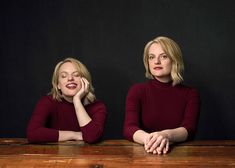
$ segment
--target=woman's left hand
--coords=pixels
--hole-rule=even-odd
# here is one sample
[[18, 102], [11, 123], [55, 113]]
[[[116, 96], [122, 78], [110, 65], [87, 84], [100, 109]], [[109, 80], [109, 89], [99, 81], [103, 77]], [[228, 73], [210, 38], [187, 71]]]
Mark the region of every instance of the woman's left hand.
[[86, 80], [83, 76], [81, 79], [81, 88], [80, 89], [76, 94], [73, 99], [79, 98], [81, 100], [89, 91], [89, 82], [87, 80], [87, 78]]
[[145, 149], [148, 153], [159, 154], [166, 154], [168, 152], [169, 148], [169, 139], [167, 134], [162, 132], [154, 132], [152, 133], [151, 133], [146, 137], [145, 142]]

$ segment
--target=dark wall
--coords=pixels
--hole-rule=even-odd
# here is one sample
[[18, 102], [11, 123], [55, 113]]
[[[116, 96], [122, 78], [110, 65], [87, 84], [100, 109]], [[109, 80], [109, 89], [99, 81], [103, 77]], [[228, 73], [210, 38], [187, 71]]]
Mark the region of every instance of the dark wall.
[[0, 137], [24, 137], [27, 124], [36, 103], [40, 97], [50, 91], [52, 71], [56, 63], [63, 58], [70, 56], [76, 57], [86, 65], [92, 74], [97, 97], [105, 102], [108, 110], [108, 118], [105, 133], [105, 139], [123, 138], [122, 133], [125, 105], [125, 97], [129, 88], [133, 83], [145, 81], [142, 57], [144, 45], [150, 40], [160, 35], [168, 36], [176, 41], [180, 45], [183, 52], [186, 70], [184, 75], [186, 84], [196, 87], [200, 92], [202, 103], [197, 135], [197, 139], [235, 139], [235, 126], [234, 122], [235, 114], [235, 77], [234, 73], [235, 53], [234, 47], [235, 31], [235, 9], [233, 0], [214, 1], [206, 0], [189, 1], [185, 0], [108, 0], [104, 1], [82, 0], [14, 0], [6, 0], [0, 5], [1, 20], [0, 24], [1, 58], [1, 74], [0, 129]]

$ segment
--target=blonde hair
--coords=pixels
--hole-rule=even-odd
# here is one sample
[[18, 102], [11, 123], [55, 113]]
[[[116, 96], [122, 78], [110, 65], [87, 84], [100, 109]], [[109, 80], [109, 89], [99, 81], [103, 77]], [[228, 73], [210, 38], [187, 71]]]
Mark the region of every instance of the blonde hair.
[[81, 77], [85, 77], [88, 80], [89, 84], [89, 91], [87, 95], [85, 97], [83, 101], [88, 100], [89, 103], [92, 103], [96, 99], [94, 93], [94, 89], [92, 85], [92, 81], [91, 76], [88, 70], [85, 65], [81, 63], [81, 62], [74, 58], [68, 57], [58, 63], [57, 64], [55, 67], [52, 78], [52, 88], [50, 93], [53, 97], [53, 99], [56, 99], [58, 101], [62, 101], [61, 98], [63, 97], [60, 90], [58, 88], [59, 70], [62, 65], [67, 62], [70, 62], [75, 65], [78, 71], [81, 76]]
[[160, 44], [164, 52], [169, 56], [172, 61], [171, 78], [173, 82], [173, 86], [182, 82], [183, 80], [182, 74], [184, 70], [184, 66], [181, 49], [180, 48], [176, 42], [171, 39], [167, 37], [160, 36], [156, 38], [147, 43], [144, 49], [143, 62], [144, 62], [145, 70], [146, 68], [145, 76], [150, 79], [153, 79], [154, 77], [151, 73], [149, 69], [149, 48], [150, 48], [152, 44], [156, 43]]

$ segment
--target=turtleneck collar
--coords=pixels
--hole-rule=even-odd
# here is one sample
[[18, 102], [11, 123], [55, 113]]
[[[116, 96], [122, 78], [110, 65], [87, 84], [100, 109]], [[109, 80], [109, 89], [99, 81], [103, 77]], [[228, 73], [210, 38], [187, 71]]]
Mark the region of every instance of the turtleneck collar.
[[172, 81], [166, 82], [168, 83], [161, 82], [156, 79], [151, 79], [150, 82], [151, 84], [157, 87], [162, 88], [169, 88], [174, 87], [172, 85]]
[[60, 102], [63, 103], [70, 105], [73, 105], [73, 102], [71, 102], [65, 99], [66, 98], [61, 98], [62, 101]]

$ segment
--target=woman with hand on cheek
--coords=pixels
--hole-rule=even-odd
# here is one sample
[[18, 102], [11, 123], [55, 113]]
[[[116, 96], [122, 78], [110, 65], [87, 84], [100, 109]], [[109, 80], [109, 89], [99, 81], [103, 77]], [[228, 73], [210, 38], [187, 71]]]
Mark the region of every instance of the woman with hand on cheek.
[[91, 77], [89, 72], [85, 66], [79, 60], [72, 58], [67, 58], [57, 64], [54, 70], [52, 81], [52, 91], [47, 95], [42, 97], [37, 104], [33, 113], [27, 129], [27, 138], [30, 143], [51, 142], [74, 140], [82, 140], [88, 143], [93, 143], [99, 141], [103, 134], [104, 127], [106, 116], [106, 107], [101, 101], [97, 100], [94, 94], [94, 89], [91, 82]]
[[124, 126], [124, 135], [128, 140], [143, 144], [146, 151], [153, 154], [165, 154], [169, 151], [171, 143], [184, 141], [192, 139], [195, 134], [200, 106], [199, 94], [198, 91], [193, 88], [181, 84], [183, 80], [182, 75], [184, 67], [181, 51], [178, 45], [172, 39], [165, 37], [158, 37], [148, 43], [145, 47], [143, 60], [146, 71], [146, 77], [150, 79], [150, 80], [144, 83], [136, 84], [131, 87], [126, 98], [126, 112]]

